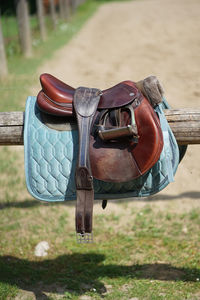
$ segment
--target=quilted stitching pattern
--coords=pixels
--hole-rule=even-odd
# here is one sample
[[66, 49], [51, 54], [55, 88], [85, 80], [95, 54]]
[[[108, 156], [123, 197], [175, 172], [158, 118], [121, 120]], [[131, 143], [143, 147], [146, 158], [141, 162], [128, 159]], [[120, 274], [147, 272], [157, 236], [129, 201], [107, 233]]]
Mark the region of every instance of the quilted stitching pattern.
[[[25, 163], [25, 170], [27, 187], [30, 193], [36, 198], [40, 200], [51, 201], [57, 201], [72, 200], [76, 199], [75, 176], [76, 161], [78, 154], [78, 133], [76, 130], [68, 131], [56, 131], [45, 126], [40, 119], [40, 114], [37, 108], [35, 97], [28, 97], [26, 105], [24, 139]], [[110, 183], [101, 181], [94, 179], [95, 199], [112, 199], [128, 197], [144, 197], [158, 192], [168, 185], [167, 171], [165, 159], [163, 150], [159, 161], [154, 165], [152, 169], [138, 179], [123, 183]], [[178, 146], [170, 128], [169, 129], [171, 148], [171, 159], [173, 163], [173, 170], [175, 174], [178, 165], [179, 153]]]

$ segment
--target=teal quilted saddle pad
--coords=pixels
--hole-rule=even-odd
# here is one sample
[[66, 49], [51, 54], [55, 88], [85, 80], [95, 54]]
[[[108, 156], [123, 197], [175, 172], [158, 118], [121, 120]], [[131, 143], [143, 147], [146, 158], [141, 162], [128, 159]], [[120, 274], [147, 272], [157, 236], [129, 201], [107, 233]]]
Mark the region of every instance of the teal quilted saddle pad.
[[[40, 112], [36, 104], [36, 97], [28, 97], [26, 104], [25, 116], [24, 135], [25, 169], [26, 182], [28, 190], [32, 196], [40, 200], [49, 201], [61, 201], [76, 200], [75, 172], [78, 154], [78, 132], [75, 128], [67, 131], [59, 131], [49, 128], [43, 123]], [[165, 188], [173, 179], [176, 172], [179, 161], [179, 148], [172, 132], [165, 118], [162, 108], [168, 107], [165, 101], [155, 109], [160, 119], [164, 140], [164, 146], [159, 160], [149, 171], [139, 178], [124, 183], [117, 183], [105, 182], [94, 179], [94, 183], [95, 199], [117, 199], [133, 197], [144, 197], [149, 196], [158, 192]]]

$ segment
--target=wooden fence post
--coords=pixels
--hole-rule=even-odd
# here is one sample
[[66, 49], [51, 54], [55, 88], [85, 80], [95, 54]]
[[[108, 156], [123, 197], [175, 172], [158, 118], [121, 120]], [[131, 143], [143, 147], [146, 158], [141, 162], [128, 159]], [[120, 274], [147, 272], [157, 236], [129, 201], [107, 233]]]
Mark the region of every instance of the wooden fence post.
[[37, 13], [39, 25], [40, 31], [40, 33], [42, 41], [45, 41], [46, 39], [46, 29], [45, 24], [44, 13], [43, 0], [36, 0], [37, 8]]
[[56, 14], [55, 5], [55, 1], [53, 0], [49, 0], [50, 6], [50, 13], [52, 21], [53, 27], [55, 30], [57, 21]]
[[73, 14], [74, 13], [76, 9], [77, 5], [77, 0], [70, 0], [71, 4], [71, 9]]
[[17, 19], [19, 31], [19, 37], [22, 53], [23, 53], [25, 57], [30, 57], [32, 54], [31, 35], [31, 31], [30, 28], [28, 10], [28, 4], [27, 0], [16, 0], [16, 9]]
[[64, 20], [65, 16], [64, 11], [64, 4], [63, 0], [59, 0], [59, 10], [60, 18]]
[[63, 0], [64, 10], [65, 19], [68, 20], [70, 16], [71, 12], [70, 5], [70, 1], [68, 0]]
[[1, 79], [7, 76], [8, 74], [7, 62], [6, 58], [4, 42], [3, 34], [2, 30], [1, 21], [1, 15], [0, 17], [0, 77]]

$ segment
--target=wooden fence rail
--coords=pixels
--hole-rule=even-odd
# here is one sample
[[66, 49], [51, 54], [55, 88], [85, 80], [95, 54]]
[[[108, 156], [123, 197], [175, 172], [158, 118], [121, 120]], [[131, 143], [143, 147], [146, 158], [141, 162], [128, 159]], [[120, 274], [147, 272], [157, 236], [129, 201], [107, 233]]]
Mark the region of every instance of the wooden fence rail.
[[[190, 109], [171, 109], [165, 110], [165, 114], [171, 128], [177, 140], [178, 144], [200, 144], [200, 109]], [[23, 145], [23, 139], [24, 117], [24, 112], [0, 112], [0, 145]]]

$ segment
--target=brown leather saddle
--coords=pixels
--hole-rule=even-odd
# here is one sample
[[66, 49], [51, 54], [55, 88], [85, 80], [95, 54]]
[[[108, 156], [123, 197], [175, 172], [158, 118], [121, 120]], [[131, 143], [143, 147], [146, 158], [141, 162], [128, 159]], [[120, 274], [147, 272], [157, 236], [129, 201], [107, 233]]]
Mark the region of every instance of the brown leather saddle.
[[75, 117], [78, 124], [79, 136], [79, 154], [75, 177], [77, 193], [76, 216], [76, 231], [78, 235], [79, 241], [91, 242], [92, 236], [92, 219], [94, 194], [93, 183], [93, 177], [99, 180], [111, 182], [125, 182], [139, 177], [149, 170], [158, 160], [163, 147], [163, 137], [158, 117], [148, 100], [144, 96], [137, 87], [135, 83], [131, 81], [124, 81], [111, 88], [101, 91], [98, 89], [82, 87], [75, 89], [49, 74], [42, 74], [40, 78], [42, 88], [37, 97], [37, 105], [43, 113], [60, 117], [70, 118]]

